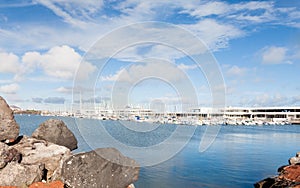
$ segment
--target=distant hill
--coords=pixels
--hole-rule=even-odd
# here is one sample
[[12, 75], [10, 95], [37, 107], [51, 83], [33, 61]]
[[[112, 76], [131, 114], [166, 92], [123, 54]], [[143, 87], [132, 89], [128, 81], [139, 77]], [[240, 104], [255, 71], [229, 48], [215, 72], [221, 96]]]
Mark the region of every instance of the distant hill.
[[18, 110], [23, 110], [21, 108], [15, 105], [10, 105], [10, 107], [13, 111]]
[[14, 114], [25, 114], [40, 115], [41, 113], [41, 111], [39, 110], [24, 110], [19, 107], [15, 105], [10, 105], [10, 107], [12, 110]]

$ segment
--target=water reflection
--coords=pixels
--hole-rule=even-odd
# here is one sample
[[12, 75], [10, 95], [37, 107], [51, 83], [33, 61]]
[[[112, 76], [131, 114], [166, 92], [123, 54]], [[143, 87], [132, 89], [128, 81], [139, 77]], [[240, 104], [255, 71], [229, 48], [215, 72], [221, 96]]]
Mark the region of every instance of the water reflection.
[[[200, 140], [205, 130], [205, 126], [197, 128], [193, 136], [187, 145], [176, 155], [170, 159], [154, 166], [146, 167], [141, 168], [139, 180], [135, 184], [137, 188], [170, 187], [175, 188], [190, 187], [253, 187], [253, 183], [268, 176], [276, 174], [277, 168], [282, 165], [286, 164], [289, 157], [294, 156], [296, 152], [300, 150], [299, 146], [300, 140], [300, 126], [290, 125], [284, 126], [223, 126], [216, 139], [209, 149], [202, 153], [198, 151]], [[146, 136], [147, 133], [133, 134], [130, 129], [127, 130], [114, 122], [107, 121], [106, 130], [112, 135], [119, 139], [123, 142], [137, 146], [145, 146], [154, 145], [167, 138], [171, 135], [176, 128], [176, 125], [168, 126], [159, 126]], [[87, 151], [94, 147], [108, 147], [112, 143], [106, 143], [96, 131], [98, 124], [94, 121], [86, 120], [82, 127], [78, 128], [73, 118], [61, 118], [75, 134], [79, 142], [79, 147], [75, 152]], [[28, 117], [16, 116], [16, 120], [21, 126], [21, 133], [31, 135], [32, 131], [41, 123], [49, 117], [34, 116]], [[79, 129], [84, 130], [92, 145], [87, 144], [81, 135]], [[171, 144], [175, 146], [185, 140], [184, 133]], [[151, 152], [147, 154], [151, 156]]]

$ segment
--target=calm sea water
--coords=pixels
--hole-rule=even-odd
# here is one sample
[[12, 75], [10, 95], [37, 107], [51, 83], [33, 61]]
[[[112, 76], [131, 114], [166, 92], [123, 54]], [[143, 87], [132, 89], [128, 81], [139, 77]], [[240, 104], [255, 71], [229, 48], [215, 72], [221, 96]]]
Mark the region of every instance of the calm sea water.
[[[208, 150], [202, 153], [198, 152], [199, 143], [206, 126], [199, 126], [188, 143], [177, 155], [166, 161], [153, 166], [141, 168], [139, 180], [135, 184], [137, 188], [155, 188], [160, 187], [164, 188], [201, 187], [253, 187], [253, 183], [268, 176], [276, 174], [277, 168], [287, 163], [289, 157], [294, 156], [297, 151], [300, 151], [300, 126], [294, 125], [287, 125], [283, 126], [222, 126], [222, 127], [215, 141]], [[92, 148], [112, 146], [102, 136], [109, 134], [110, 135], [121, 142], [131, 146], [141, 147], [145, 147], [157, 144], [163, 141], [171, 135], [177, 127], [174, 125], [165, 125], [161, 126], [157, 125], [140, 124], [132, 126], [155, 126], [152, 131], [136, 133], [115, 121], [102, 121], [100, 127], [98, 120], [79, 119], [80, 123], [73, 118], [61, 117], [55, 117], [63, 120], [74, 133], [79, 141], [79, 147], [75, 152], [89, 151]], [[21, 134], [30, 135], [38, 125], [49, 118], [40, 116], [16, 116], [17, 121], [21, 127]], [[174, 141], [174, 145], [180, 144], [184, 137], [178, 136]], [[186, 127], [187, 130], [194, 127]], [[129, 124], [136, 124], [130, 121]]]

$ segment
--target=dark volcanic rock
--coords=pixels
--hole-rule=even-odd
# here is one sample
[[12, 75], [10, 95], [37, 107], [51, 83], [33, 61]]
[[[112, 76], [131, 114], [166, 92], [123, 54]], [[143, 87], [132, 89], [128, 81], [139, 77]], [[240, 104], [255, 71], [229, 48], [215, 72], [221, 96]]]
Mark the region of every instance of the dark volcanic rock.
[[124, 156], [117, 150], [113, 148], [102, 148], [96, 150], [84, 153], [77, 154], [72, 156], [64, 162], [62, 172], [62, 178], [64, 183], [68, 186], [73, 188], [82, 187], [92, 187], [121, 188], [125, 188], [138, 179], [139, 169], [138, 164], [134, 160]]
[[258, 182], [255, 184], [254, 185], [255, 188], [269, 188], [275, 184], [276, 180], [275, 178], [267, 178], [263, 180], [262, 180], [259, 182]]
[[10, 141], [14, 141], [19, 135], [19, 130], [20, 130], [19, 126], [16, 122], [14, 118], [12, 110], [10, 108], [4, 99], [0, 96], [0, 141], [4, 141], [5, 140]]
[[77, 148], [77, 140], [74, 135], [68, 128], [63, 121], [55, 119], [49, 119], [41, 124], [37, 129], [33, 132], [32, 137], [39, 139], [45, 140], [56, 144], [64, 146], [70, 149], [71, 150], [73, 150]]

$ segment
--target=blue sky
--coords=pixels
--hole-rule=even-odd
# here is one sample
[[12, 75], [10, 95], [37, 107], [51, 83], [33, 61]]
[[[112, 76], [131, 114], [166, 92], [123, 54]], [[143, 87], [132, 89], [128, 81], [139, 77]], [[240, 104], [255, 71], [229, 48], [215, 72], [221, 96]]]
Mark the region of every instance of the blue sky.
[[[74, 86], [74, 80], [79, 66], [84, 67], [79, 71], [84, 75], [94, 74], [98, 70], [96, 62], [84, 61], [85, 54], [91, 50], [98, 40], [121, 27], [132, 24], [153, 21], [169, 23], [184, 29], [203, 41], [215, 58], [222, 73], [225, 83], [227, 106], [300, 106], [300, 4], [299, 0], [261, 1], [213, 1], [193, 0], [189, 1], [175, 0], [160, 1], [156, 0], [146, 1], [129, 0], [125, 1], [112, 1], [92, 0], [87, 1], [73, 0], [0, 0], [0, 95], [6, 98], [9, 103], [25, 108], [62, 110], [70, 108], [72, 101], [72, 90]], [[170, 109], [178, 108], [175, 106], [184, 101], [174, 87], [184, 79], [191, 82], [196, 92], [197, 106], [210, 106], [212, 100], [211, 87], [207, 82], [205, 74], [185, 55], [173, 48], [156, 44], [143, 44], [126, 48], [116, 56], [112, 57], [100, 74], [98, 72], [99, 80], [94, 84], [97, 89], [92, 97], [101, 105], [108, 105], [114, 86], [118, 82], [124, 82], [150, 74], [166, 75], [165, 80], [153, 79], [139, 80], [130, 91], [128, 98], [128, 104], [148, 107], [157, 101], [168, 105]], [[154, 57], [166, 60], [172, 63], [168, 68], [161, 66], [154, 66], [156, 60], [146, 59]], [[174, 41], [180, 44], [184, 44], [183, 38], [174, 37]], [[131, 37], [136, 33], [125, 33]], [[179, 77], [182, 70], [185, 76]], [[119, 43], [113, 40], [109, 44]]]

